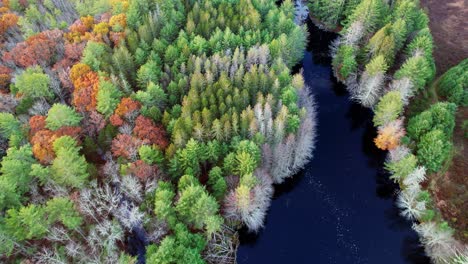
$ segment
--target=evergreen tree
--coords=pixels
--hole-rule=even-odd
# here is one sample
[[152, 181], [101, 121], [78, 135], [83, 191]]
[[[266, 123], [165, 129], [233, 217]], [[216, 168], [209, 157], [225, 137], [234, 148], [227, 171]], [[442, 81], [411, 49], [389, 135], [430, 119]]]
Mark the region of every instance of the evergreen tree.
[[72, 138], [68, 136], [64, 136], [55, 140], [53, 144], [54, 150], [56, 154], [56, 157], [52, 163], [51, 170], [54, 181], [59, 184], [65, 186], [75, 188], [83, 188], [89, 178], [88, 165], [84, 157], [79, 154], [80, 147], [76, 146], [76, 141]]
[[52, 130], [56, 130], [62, 127], [67, 126], [75, 126], [79, 125], [80, 121], [82, 120], [82, 116], [76, 113], [74, 109], [66, 105], [62, 104], [54, 104], [49, 110], [46, 120], [46, 127]]
[[21, 75], [17, 76], [13, 91], [28, 98], [45, 98], [50, 99], [54, 97], [54, 95], [49, 87], [50, 83], [50, 79], [48, 75], [44, 73], [42, 69], [38, 66], [27, 68]]
[[97, 95], [97, 104], [96, 109], [102, 114], [107, 117], [111, 115], [114, 111], [117, 106], [120, 102], [122, 96], [122, 92], [112, 83], [104, 80], [99, 81], [99, 87]]

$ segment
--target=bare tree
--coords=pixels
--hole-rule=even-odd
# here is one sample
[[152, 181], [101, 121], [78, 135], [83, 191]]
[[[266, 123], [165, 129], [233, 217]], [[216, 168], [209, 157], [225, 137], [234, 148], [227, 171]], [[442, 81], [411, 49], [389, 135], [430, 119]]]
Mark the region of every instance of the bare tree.
[[364, 72], [362, 76], [359, 84], [359, 88], [355, 94], [352, 94], [352, 99], [356, 100], [362, 105], [370, 108], [374, 106], [380, 98], [383, 88], [385, 81], [385, 76], [383, 72], [375, 73], [377, 74], [372, 75], [366, 72]]
[[237, 249], [239, 242], [237, 232], [226, 225], [222, 225], [221, 230], [213, 234], [211, 238], [208, 242], [205, 250], [203, 253], [204, 260], [205, 260], [210, 264], [229, 264], [236, 263], [236, 255]]
[[80, 196], [78, 202], [80, 210], [83, 214], [98, 223], [102, 221], [102, 219], [107, 219], [109, 215], [110, 215], [116, 211], [122, 198], [121, 192], [111, 188], [107, 183], [103, 187], [99, 187], [94, 184], [94, 186], [90, 188], [86, 188], [81, 191]]

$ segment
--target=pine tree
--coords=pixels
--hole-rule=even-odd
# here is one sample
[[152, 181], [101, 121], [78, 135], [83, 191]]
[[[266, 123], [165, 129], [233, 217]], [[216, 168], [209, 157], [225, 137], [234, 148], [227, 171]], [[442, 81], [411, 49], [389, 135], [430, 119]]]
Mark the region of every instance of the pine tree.
[[45, 98], [50, 99], [54, 97], [54, 95], [49, 87], [50, 81], [49, 76], [43, 73], [43, 70], [38, 66], [28, 68], [20, 75], [16, 79], [14, 90], [21, 95], [31, 98]]
[[101, 80], [99, 83], [99, 89], [97, 95], [97, 104], [96, 109], [102, 114], [107, 117], [112, 114], [119, 103], [122, 96], [122, 92], [113, 84], [107, 81]]
[[84, 157], [79, 154], [80, 147], [76, 146], [76, 141], [72, 138], [68, 136], [64, 136], [55, 140], [53, 144], [54, 150], [56, 154], [56, 157], [52, 163], [51, 170], [54, 181], [61, 185], [74, 188], [83, 188], [89, 178], [88, 165]]
[[384, 125], [393, 120], [397, 119], [403, 110], [403, 103], [401, 99], [401, 94], [397, 91], [391, 91], [386, 94], [381, 98], [374, 111], [374, 117], [373, 121], [375, 126], [379, 126]]
[[57, 130], [62, 127], [67, 126], [78, 126], [83, 117], [74, 111], [74, 109], [66, 105], [62, 104], [54, 104], [50, 109], [47, 116], [46, 121], [46, 127], [52, 130]]

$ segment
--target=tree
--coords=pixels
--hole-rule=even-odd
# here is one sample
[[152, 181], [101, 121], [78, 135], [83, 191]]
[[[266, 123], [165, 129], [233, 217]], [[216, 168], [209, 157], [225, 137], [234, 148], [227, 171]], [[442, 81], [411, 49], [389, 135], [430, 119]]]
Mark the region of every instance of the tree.
[[74, 188], [82, 188], [87, 181], [89, 176], [88, 169], [88, 165], [84, 157], [79, 154], [80, 147], [78, 147], [75, 140], [68, 136], [64, 136], [55, 140], [53, 144], [54, 150], [56, 154], [56, 157], [52, 163], [51, 169], [52, 177], [57, 184]]
[[176, 217], [175, 210], [173, 206], [173, 200], [175, 196], [175, 193], [171, 184], [168, 182], [159, 181], [157, 190], [156, 188], [155, 197], [154, 212], [156, 216], [167, 222], [171, 226], [175, 225]]
[[122, 98], [119, 104], [115, 110], [115, 114], [121, 117], [125, 117], [127, 115], [134, 113], [134, 112], [139, 110], [141, 106], [139, 103], [140, 102], [135, 101], [128, 97], [123, 97], [125, 98]]
[[150, 82], [147, 87], [145, 91], [138, 91], [135, 95], [136, 100], [137, 100], [143, 105], [142, 110], [142, 114], [149, 113], [150, 109], [155, 106], [158, 110], [163, 109], [166, 104], [168, 99], [166, 94], [162, 88], [158, 85], [156, 85], [152, 82]]
[[383, 126], [379, 127], [378, 136], [373, 140], [378, 148], [384, 150], [390, 150], [395, 148], [400, 145], [400, 139], [405, 135], [405, 131], [403, 127], [403, 122], [400, 118], [390, 122]]
[[99, 83], [99, 89], [97, 95], [97, 104], [96, 109], [102, 114], [107, 117], [112, 114], [119, 103], [122, 96], [122, 92], [113, 84], [107, 81], [101, 80]]
[[417, 157], [412, 154], [407, 154], [407, 155], [398, 161], [387, 163], [385, 165], [387, 170], [388, 170], [393, 174], [390, 178], [397, 182], [400, 181], [404, 180], [416, 167], [417, 163]]
[[116, 157], [123, 157], [129, 160], [136, 160], [138, 152], [138, 150], [143, 143], [145, 143], [145, 142], [129, 135], [125, 134], [120, 134], [113, 138], [112, 140], [112, 144], [111, 148], [112, 154]]
[[410, 79], [414, 85], [415, 89], [419, 90], [423, 89], [428, 82], [434, 77], [434, 72], [430, 64], [425, 57], [419, 55], [415, 55], [415, 56], [408, 58], [399, 70], [394, 75], [395, 79], [401, 79], [406, 77]]
[[356, 7], [344, 23], [345, 25], [345, 29], [354, 21], [362, 20], [366, 32], [373, 32], [380, 27], [383, 21], [388, 9], [384, 1], [380, 0], [362, 0]]
[[0, 211], [11, 206], [17, 206], [21, 204], [21, 196], [28, 191], [30, 183], [32, 179], [30, 172], [31, 166], [35, 161], [32, 155], [32, 150], [30, 145], [25, 145], [19, 148], [13, 147], [8, 149], [6, 156], [2, 158], [0, 171], [2, 176], [0, 178]]
[[190, 233], [188, 229], [184, 225], [179, 223], [175, 226], [174, 235], [167, 236], [163, 239], [158, 247], [151, 245], [147, 248], [147, 263], [152, 264], [164, 264], [168, 263], [187, 264], [201, 264], [205, 263], [201, 255], [202, 250], [206, 247], [206, 240], [199, 234]]
[[21, 135], [22, 128], [21, 127], [21, 123], [17, 120], [15, 116], [9, 113], [0, 112], [0, 135], [5, 138], [8, 139], [12, 136], [17, 135]]
[[[83, 54], [81, 62], [89, 66], [93, 71], [97, 71], [104, 70], [109, 66], [110, 56], [109, 48], [105, 44], [91, 41], [89, 41], [83, 51]], [[96, 31], [96, 27], [100, 24], [96, 25], [94, 30]]]
[[255, 169], [257, 166], [256, 160], [252, 157], [250, 153], [242, 151], [236, 154], [236, 159], [237, 165], [235, 169], [235, 171], [238, 175], [243, 176], [243, 175], [252, 174]]
[[64, 126], [75, 126], [79, 125], [80, 121], [82, 120], [82, 116], [77, 113], [70, 107], [66, 105], [60, 104], [54, 104], [50, 109], [47, 116], [46, 121], [46, 127], [52, 130], [57, 130]]
[[83, 220], [79, 213], [75, 210], [74, 205], [68, 198], [60, 197], [55, 197], [47, 202], [45, 209], [46, 214], [49, 225], [59, 221], [67, 228], [71, 230], [75, 229], [80, 226]]
[[359, 101], [363, 106], [367, 107], [371, 107], [375, 105], [380, 97], [382, 88], [383, 88], [385, 77], [385, 72], [387, 71], [388, 67], [384, 57], [382, 55], [378, 55], [378, 56], [372, 59], [366, 66], [366, 70], [361, 78], [358, 89], [355, 95], [352, 96], [354, 99]]
[[333, 65], [335, 69], [339, 69], [336, 71], [339, 73], [338, 76], [341, 80], [344, 80], [348, 78], [352, 73], [356, 72], [357, 68], [356, 55], [356, 50], [353, 46], [349, 45], [341, 45], [338, 49], [338, 51], [336, 55], [333, 59]]
[[452, 102], [458, 105], [464, 106], [468, 106], [468, 59], [466, 59], [458, 65], [448, 70], [441, 78], [438, 83], [438, 90], [440, 94], [448, 99], [448, 101]]
[[137, 118], [135, 122], [134, 134], [141, 140], [146, 140], [153, 144], [157, 144], [160, 149], [165, 149], [168, 144], [166, 137], [166, 133], [162, 126], [154, 124], [154, 122], [150, 119], [140, 115]]
[[208, 183], [211, 188], [213, 195], [216, 199], [220, 200], [225, 197], [224, 196], [227, 190], [227, 185], [226, 181], [223, 176], [221, 167], [214, 167], [210, 170], [208, 178]]
[[158, 147], [146, 145], [142, 145], [139, 149], [138, 152], [140, 159], [144, 161], [148, 164], [157, 164], [161, 165], [164, 160], [164, 157], [162, 151], [157, 148]]
[[430, 109], [427, 110], [410, 119], [407, 126], [408, 136], [415, 140], [419, 140], [420, 137], [433, 130], [437, 129], [441, 130], [445, 134], [447, 138], [451, 138], [455, 124], [455, 113], [457, 109], [456, 105], [452, 103], [440, 102], [439, 103], [433, 104]]
[[56, 29], [54, 30], [44, 31], [30, 37], [26, 41], [18, 43], [6, 56], [12, 56], [14, 62], [19, 66], [26, 68], [34, 65], [49, 66], [53, 63], [58, 48], [63, 46], [63, 31]]
[[21, 241], [29, 239], [39, 239], [45, 236], [48, 230], [48, 226], [47, 221], [44, 221], [45, 217], [45, 211], [43, 207], [32, 204], [31, 205], [17, 209], [11, 209], [7, 210], [7, 214], [5, 220], [5, 224], [7, 232], [11, 234], [16, 240]]
[[38, 66], [30, 67], [26, 69], [23, 73], [16, 78], [15, 87], [16, 92], [26, 97], [33, 98], [45, 98], [50, 99], [54, 97], [54, 95], [49, 87], [50, 81], [49, 76], [43, 73], [43, 70]]
[[[181, 191], [179, 199], [176, 204], [176, 211], [179, 217], [186, 223], [192, 225], [197, 229], [202, 229], [207, 227], [207, 224], [212, 217], [221, 217], [217, 215], [219, 206], [214, 198], [207, 194], [206, 190], [200, 185], [190, 185]], [[221, 228], [219, 224], [218, 229]]]
[[74, 81], [73, 101], [73, 105], [80, 111], [94, 111], [96, 107], [97, 103], [97, 96], [99, 88], [99, 78], [96, 72], [91, 71], [81, 76]]
[[403, 109], [403, 103], [401, 99], [401, 95], [399, 91], [391, 91], [384, 95], [376, 106], [374, 110], [374, 116], [373, 121], [375, 126], [381, 126], [386, 124], [398, 118], [401, 113], [402, 113]]
[[325, 24], [329, 27], [332, 28], [336, 27], [342, 19], [342, 15], [345, 7], [345, 0], [332, 1], [322, 0], [315, 1], [309, 1], [308, 5], [313, 15], [317, 17], [321, 22]]
[[452, 149], [452, 144], [447, 138], [443, 131], [435, 129], [422, 136], [418, 144], [418, 148], [417, 152], [419, 159], [424, 166], [431, 172], [435, 172], [439, 171], [443, 164], [448, 158]]

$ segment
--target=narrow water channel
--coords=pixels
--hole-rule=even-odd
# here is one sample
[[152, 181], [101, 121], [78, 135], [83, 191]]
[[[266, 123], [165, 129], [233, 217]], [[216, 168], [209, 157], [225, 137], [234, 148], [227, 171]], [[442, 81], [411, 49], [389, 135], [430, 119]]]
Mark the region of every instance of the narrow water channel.
[[411, 223], [399, 216], [399, 211], [394, 204], [395, 193], [398, 189], [388, 178], [383, 169], [385, 153], [374, 147], [372, 140], [375, 136], [375, 130], [372, 126], [372, 115], [371, 111], [351, 102], [345, 89], [334, 80], [331, 70], [331, 60], [328, 54], [328, 45], [335, 35], [321, 31], [309, 23], [310, 38], [308, 50], [302, 64], [306, 82], [314, 95], [318, 106], [318, 139], [313, 159], [300, 174], [283, 184], [276, 187], [275, 196], [267, 216], [265, 228], [257, 234], [241, 233], [241, 243], [238, 253], [238, 263], [243, 264], [277, 263], [306, 264], [351, 264], [358, 263], [381, 264], [392, 264], [407, 263], [416, 264], [429, 263], [418, 243], [418, 237], [411, 227]]

